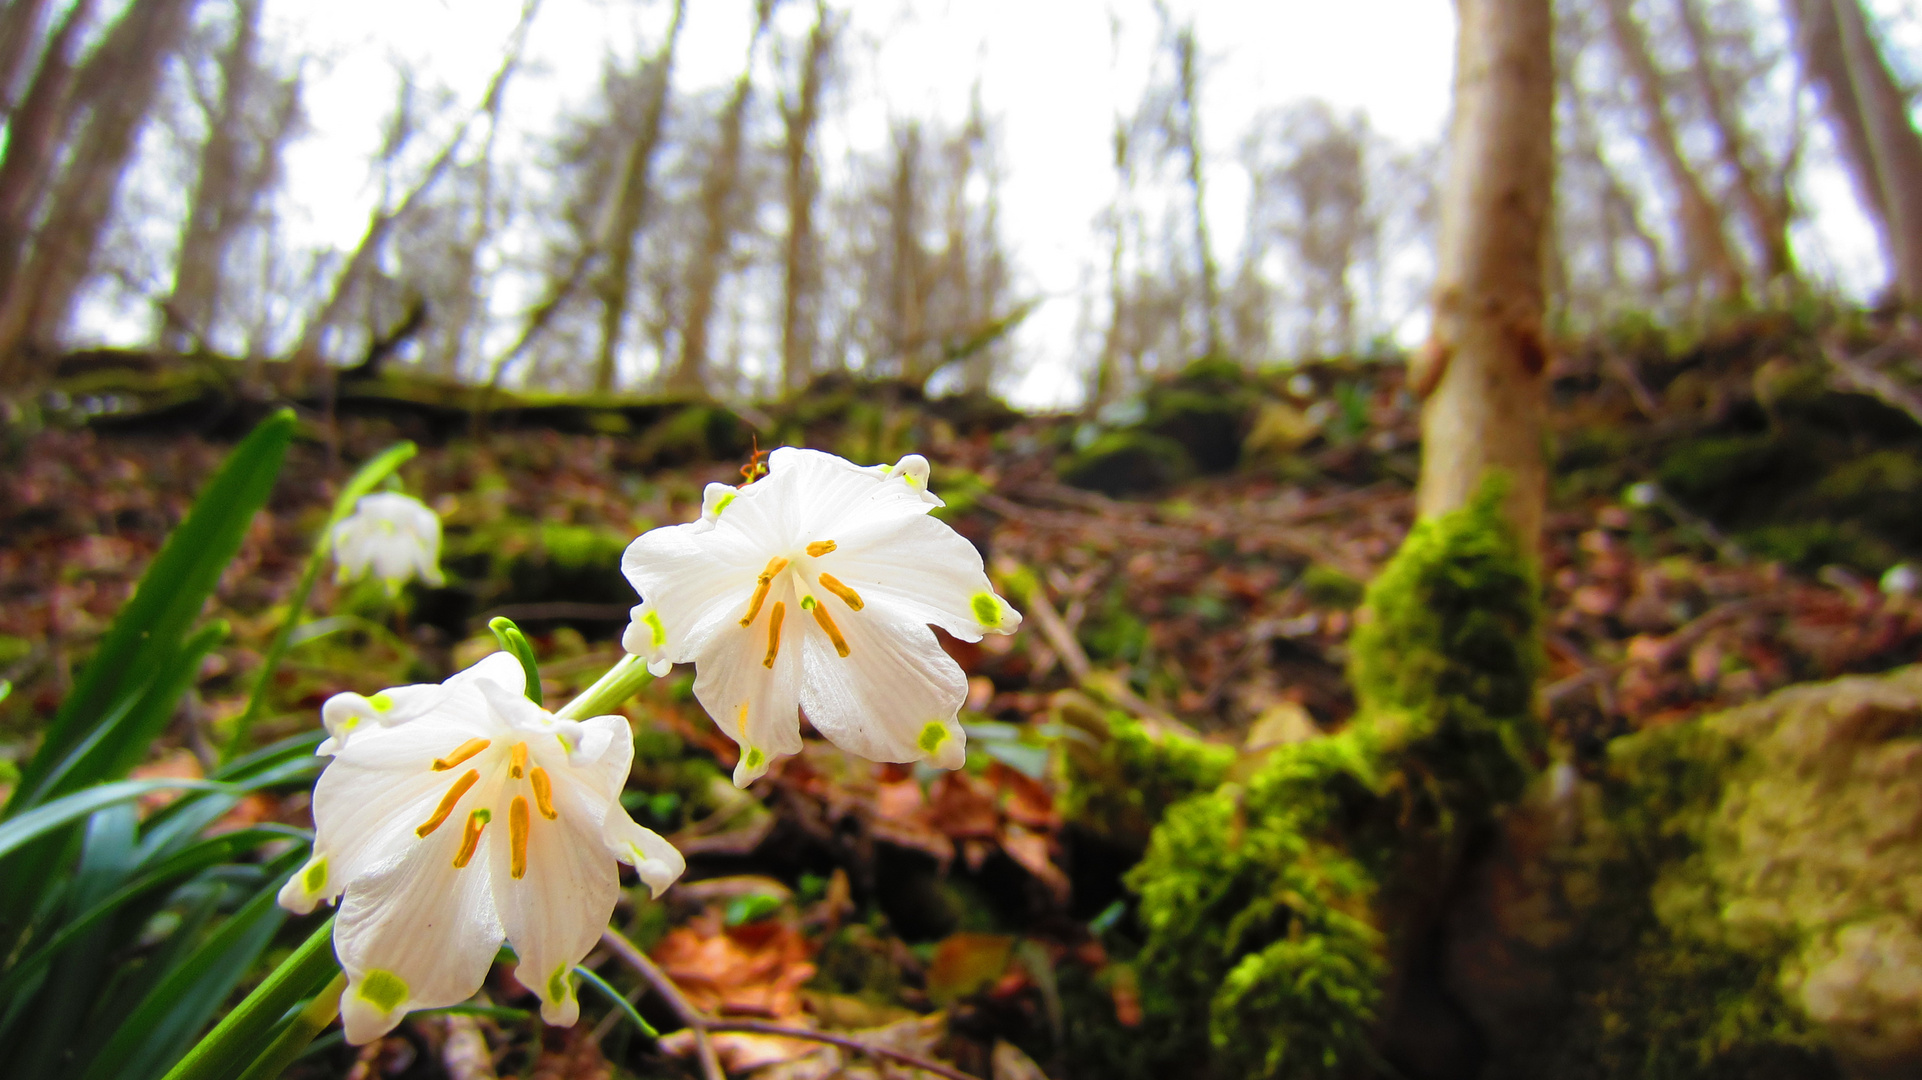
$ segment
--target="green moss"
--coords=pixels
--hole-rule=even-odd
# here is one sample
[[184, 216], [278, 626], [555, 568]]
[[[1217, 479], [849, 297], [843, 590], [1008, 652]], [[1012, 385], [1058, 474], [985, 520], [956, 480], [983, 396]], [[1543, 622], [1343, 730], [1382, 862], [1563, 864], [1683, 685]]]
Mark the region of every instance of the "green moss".
[[1174, 805], [1155, 829], [1146, 857], [1127, 877], [1138, 896], [1146, 941], [1138, 962], [1143, 1012], [1144, 1075], [1194, 1074], [1194, 1063], [1208, 1060], [1214, 1076], [1307, 1077], [1337, 1076], [1364, 1053], [1376, 1016], [1386, 969], [1382, 937], [1373, 924], [1376, 879], [1363, 862], [1344, 850], [1332, 828], [1343, 807], [1373, 798], [1372, 753], [1361, 736], [1348, 733], [1279, 747], [1244, 786], [1232, 783]]
[[1321, 607], [1351, 609], [1361, 603], [1365, 596], [1365, 584], [1334, 568], [1317, 563], [1309, 565], [1301, 575], [1300, 582], [1304, 593], [1311, 602]]
[[1207, 1075], [1307, 1078], [1348, 1075], [1369, 1059], [1371, 1040], [1387, 1006], [1387, 974], [1398, 944], [1382, 928], [1406, 924], [1410, 907], [1437, 901], [1435, 878], [1468, 826], [1487, 824], [1498, 806], [1519, 795], [1544, 738], [1532, 711], [1533, 684], [1542, 666], [1536, 575], [1500, 512], [1505, 485], [1489, 482], [1467, 508], [1416, 525], [1396, 558], [1367, 590], [1365, 620], [1351, 641], [1351, 673], [1362, 710], [1342, 733], [1278, 747], [1253, 766], [1245, 780], [1173, 804], [1154, 828], [1144, 860], [1128, 876], [1146, 937], [1137, 962], [1144, 1015], [1142, 1075], [1196, 1074], [1195, 1062], [1208, 1061]]
[[1150, 831], [1171, 804], [1214, 789], [1225, 778], [1237, 755], [1231, 747], [1176, 736], [1151, 734], [1143, 724], [1118, 711], [1103, 712], [1086, 699], [1071, 693], [1058, 696], [1054, 710], [1056, 722], [1077, 730], [1079, 735], [1062, 740], [1062, 810], [1066, 820], [1109, 843], [1136, 853], [1146, 847]]
[[1368, 588], [1363, 619], [1350, 640], [1350, 673], [1360, 707], [1356, 725], [1374, 731], [1386, 751], [1407, 756], [1404, 765], [1444, 785], [1437, 811], [1451, 816], [1465, 811], [1482, 814], [1520, 794], [1546, 738], [1532, 710], [1534, 686], [1543, 666], [1539, 588], [1531, 560], [1523, 555], [1500, 509], [1506, 484], [1491, 477], [1470, 504], [1454, 512], [1416, 523], [1397, 555]]
[[1170, 437], [1136, 429], [1104, 433], [1058, 466], [1059, 475], [1067, 483], [1113, 496], [1150, 493], [1163, 490], [1192, 476], [1195, 471], [1194, 461], [1182, 444]]

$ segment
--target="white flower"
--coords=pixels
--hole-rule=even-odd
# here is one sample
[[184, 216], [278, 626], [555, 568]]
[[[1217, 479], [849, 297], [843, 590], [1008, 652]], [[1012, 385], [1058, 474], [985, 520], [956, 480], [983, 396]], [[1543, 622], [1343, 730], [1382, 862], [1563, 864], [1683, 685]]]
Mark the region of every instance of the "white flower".
[[696, 663], [695, 695], [721, 728], [742, 747], [734, 781], [743, 787], [766, 771], [772, 755], [798, 753], [800, 709], [823, 735], [842, 748], [875, 761], [927, 761], [951, 769], [963, 764], [965, 737], [956, 718], [968, 690], [964, 674], [929, 629], [930, 623], [965, 641], [1016, 630], [1022, 617], [993, 591], [976, 548], [927, 511], [943, 503], [927, 490], [928, 462], [914, 454], [894, 466], [858, 467], [836, 455], [784, 447], [772, 452], [768, 476], [741, 489], [709, 484], [699, 521], [652, 530], [629, 545], [622, 570], [642, 596], [623, 643], [661, 675], [672, 662]]
[[359, 498], [354, 513], [336, 525], [331, 533], [339, 580], [343, 582], [366, 576], [371, 571], [392, 591], [416, 575], [430, 585], [440, 585], [444, 580], [438, 564], [442, 530], [438, 516], [422, 502], [402, 493], [384, 492]]
[[371, 696], [337, 694], [322, 710], [331, 737], [318, 752], [334, 755], [313, 792], [316, 842], [312, 858], [280, 891], [281, 906], [302, 914], [345, 893], [333, 940], [349, 982], [340, 1003], [348, 1041], [362, 1044], [391, 1030], [408, 1010], [459, 1004], [481, 987], [504, 938], [519, 958], [514, 977], [540, 997], [545, 1021], [571, 1026], [579, 1012], [568, 972], [599, 941], [620, 890], [616, 860], [630, 864], [657, 895], [683, 873], [684, 859], [665, 839], [633, 822], [618, 801], [632, 760], [632, 735], [621, 716], [601, 716], [582, 721], [558, 718], [525, 699], [523, 669], [512, 655], [498, 652], [440, 684], [396, 688]]

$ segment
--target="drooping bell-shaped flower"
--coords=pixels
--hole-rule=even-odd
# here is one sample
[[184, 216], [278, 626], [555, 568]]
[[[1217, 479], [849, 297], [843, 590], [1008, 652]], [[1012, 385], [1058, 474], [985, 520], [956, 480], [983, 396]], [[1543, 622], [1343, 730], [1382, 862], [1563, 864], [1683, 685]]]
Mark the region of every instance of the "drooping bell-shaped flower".
[[975, 547], [927, 511], [944, 504], [928, 490], [929, 463], [911, 454], [893, 466], [860, 467], [827, 453], [785, 447], [771, 453], [768, 476], [741, 488], [709, 484], [700, 520], [650, 531], [627, 548], [622, 569], [641, 597], [623, 643], [659, 674], [674, 662], [696, 664], [695, 696], [742, 751], [733, 779], [742, 787], [765, 772], [772, 756], [799, 752], [801, 709], [819, 732], [845, 750], [879, 762], [928, 761], [949, 769], [963, 764], [965, 737], [956, 718], [967, 692], [966, 675], [940, 645], [929, 625], [973, 642], [987, 633], [1013, 633], [1022, 617], [994, 592]]
[[438, 516], [421, 501], [397, 492], [381, 492], [358, 499], [354, 513], [334, 526], [331, 536], [338, 580], [345, 582], [373, 574], [392, 592], [415, 576], [436, 587], [444, 581], [439, 565], [441, 526]]
[[358, 1045], [388, 1032], [410, 1010], [459, 1004], [481, 987], [504, 938], [519, 957], [514, 977], [540, 997], [546, 1022], [571, 1026], [579, 1012], [569, 972], [598, 941], [614, 908], [619, 888], [617, 861], [629, 863], [658, 896], [684, 869], [683, 857], [660, 836], [634, 822], [618, 802], [633, 757], [631, 733], [621, 716], [561, 719], [526, 700], [523, 670], [513, 655], [497, 653], [441, 684], [394, 688], [374, 695], [338, 694], [322, 708], [330, 738], [318, 751], [331, 757], [312, 798], [316, 833], [313, 857], [280, 892], [281, 905], [300, 914], [344, 895], [334, 935], [336, 953], [348, 978], [340, 1009], [348, 1040]]

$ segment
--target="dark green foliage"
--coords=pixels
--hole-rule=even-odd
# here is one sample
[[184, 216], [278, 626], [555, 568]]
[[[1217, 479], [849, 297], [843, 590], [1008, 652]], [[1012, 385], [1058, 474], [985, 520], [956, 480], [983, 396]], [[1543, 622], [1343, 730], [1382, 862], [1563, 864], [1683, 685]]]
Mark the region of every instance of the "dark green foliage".
[[1334, 568], [1317, 563], [1307, 566], [1300, 578], [1300, 585], [1310, 601], [1321, 607], [1348, 609], [1354, 608], [1364, 600], [1366, 584]]
[[1141, 723], [1118, 711], [1101, 712], [1085, 701], [1063, 703], [1057, 707], [1057, 719], [1086, 733], [1088, 737], [1064, 739], [1061, 807], [1066, 820], [1109, 843], [1137, 853], [1146, 846], [1149, 832], [1172, 804], [1213, 789], [1224, 779], [1236, 756], [1232, 748], [1173, 735], [1155, 736]]

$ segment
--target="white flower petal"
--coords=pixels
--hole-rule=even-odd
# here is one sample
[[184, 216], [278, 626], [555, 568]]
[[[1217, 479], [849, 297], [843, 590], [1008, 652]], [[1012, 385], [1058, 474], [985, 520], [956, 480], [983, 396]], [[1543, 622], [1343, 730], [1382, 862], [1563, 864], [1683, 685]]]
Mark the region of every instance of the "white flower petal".
[[701, 527], [697, 524], [657, 528], [635, 540], [623, 555], [623, 571], [647, 607], [660, 619], [666, 639], [664, 658], [679, 662], [701, 647], [712, 634], [743, 614], [769, 556], [741, 530], [724, 525]]
[[346, 895], [335, 930], [335, 949], [349, 981], [340, 1003], [348, 1041], [361, 1045], [390, 1031], [407, 1011], [451, 1005], [465, 1000], [480, 988], [505, 935], [488, 886], [488, 845], [484, 843], [464, 870], [452, 865], [462, 841], [461, 822], [450, 820], [397, 861], [355, 880]]
[[649, 887], [652, 895], [657, 897], [684, 873], [686, 865], [684, 856], [659, 834], [637, 824], [618, 804], [610, 808], [603, 826], [603, 840], [608, 851], [621, 861], [633, 866], [643, 883]]
[[802, 643], [803, 671], [800, 699], [812, 725], [841, 749], [875, 761], [904, 762], [927, 759], [941, 768], [957, 768], [965, 761], [965, 736], [955, 718], [968, 693], [966, 676], [924, 623], [896, 619], [884, 608], [869, 605], [860, 612], [828, 608], [849, 649], [843, 657], [825, 632], [811, 621]]
[[317, 748], [316, 753], [323, 756], [337, 753], [353, 732], [374, 727], [391, 727], [421, 717], [436, 707], [447, 691], [440, 684], [413, 684], [385, 689], [369, 697], [352, 692], [333, 695], [322, 706], [322, 721], [331, 736]]
[[784, 600], [789, 611], [783, 627], [783, 643], [772, 669], [764, 665], [769, 617], [765, 612], [751, 628], [734, 627], [733, 654], [727, 657], [704, 657], [697, 670], [693, 693], [721, 729], [742, 748], [733, 778], [737, 787], [745, 787], [764, 773], [774, 756], [798, 753], [802, 747], [799, 731], [799, 684], [801, 673], [798, 624], [807, 617]]
[[525, 669], [514, 655], [505, 651], [497, 651], [488, 655], [468, 668], [450, 677], [443, 685], [452, 687], [470, 685], [480, 680], [487, 680], [508, 690], [511, 695], [524, 697], [526, 690]]
[[1021, 614], [996, 594], [986, 574], [982, 558], [972, 544], [938, 519], [916, 516], [875, 522], [863, 529], [846, 531], [836, 550], [818, 560], [818, 567], [851, 587], [865, 602], [886, 604], [916, 621], [936, 625], [962, 640], [977, 641], [986, 633], [1012, 634], [1020, 625]]
[[[550, 1024], [573, 1025], [579, 1014], [570, 971], [594, 946], [609, 923], [619, 892], [619, 874], [601, 839], [603, 821], [610, 812], [608, 793], [588, 787], [556, 752], [551, 759], [537, 743], [534, 754], [551, 775], [555, 819], [549, 819], [527, 800], [496, 822], [503, 827], [491, 833], [491, 885], [503, 927], [519, 959], [514, 978], [542, 998], [542, 1018]], [[512, 876], [513, 816], [524, 813], [528, 822], [524, 874], [518, 880]]]

